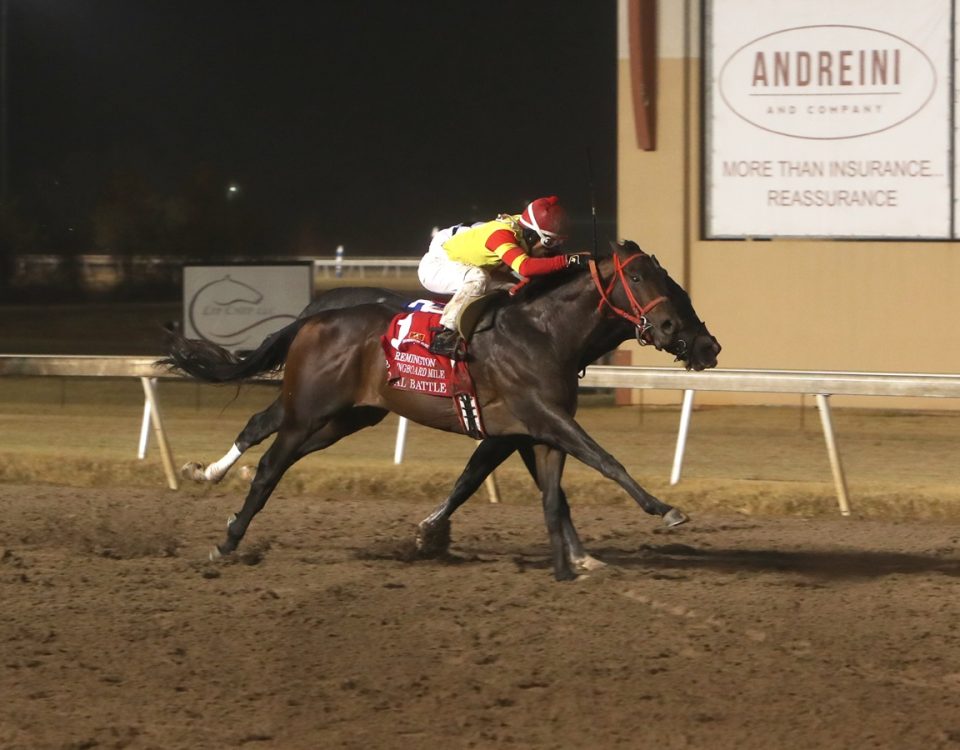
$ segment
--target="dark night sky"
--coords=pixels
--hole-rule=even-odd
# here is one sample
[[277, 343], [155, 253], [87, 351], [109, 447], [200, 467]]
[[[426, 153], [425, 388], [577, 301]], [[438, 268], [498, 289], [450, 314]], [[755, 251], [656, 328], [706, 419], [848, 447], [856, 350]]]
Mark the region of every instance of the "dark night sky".
[[81, 211], [93, 205], [104, 175], [117, 165], [134, 166], [162, 190], [172, 189], [204, 164], [225, 183], [233, 179], [243, 188], [242, 201], [268, 228], [270, 251], [328, 255], [339, 242], [356, 254], [418, 255], [426, 249], [430, 227], [519, 210], [528, 198], [556, 192], [580, 221], [579, 239], [591, 241], [587, 151], [592, 154], [602, 238], [612, 236], [615, 207], [616, 75], [616, 0], [355, 1], [228, 0], [8, 0], [9, 186], [14, 196], [38, 180], [63, 181]]

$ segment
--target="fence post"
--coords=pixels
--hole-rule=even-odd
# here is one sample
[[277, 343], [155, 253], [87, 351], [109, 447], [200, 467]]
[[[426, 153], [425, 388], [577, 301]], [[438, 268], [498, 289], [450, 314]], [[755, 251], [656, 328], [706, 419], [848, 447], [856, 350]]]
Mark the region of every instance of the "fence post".
[[838, 498], [838, 504], [842, 515], [851, 516], [846, 482], [841, 460], [838, 450], [829, 407], [828, 394], [816, 394], [816, 398], [820, 415], [829, 458], [833, 475]]
[[394, 462], [396, 464], [402, 463], [404, 454], [406, 436], [408, 424], [408, 420], [404, 417], [399, 417], [398, 428], [395, 445]]
[[[149, 399], [145, 398], [140, 433], [138, 448], [138, 459], [142, 460], [145, 458], [149, 440], [149, 432], [151, 417], [151, 408]], [[156, 378], [149, 379], [155, 388], [156, 385]]]
[[173, 490], [178, 489], [178, 482], [172, 455], [163, 426], [159, 410], [155, 385], [156, 379], [148, 377], [140, 377], [142, 384], [161, 455], [164, 470], [169, 488]]
[[674, 458], [673, 466], [670, 479], [670, 484], [674, 485], [678, 483], [680, 479], [687, 435], [688, 433], [695, 391], [693, 390], [685, 390], [682, 405], [680, 422], [677, 441]]

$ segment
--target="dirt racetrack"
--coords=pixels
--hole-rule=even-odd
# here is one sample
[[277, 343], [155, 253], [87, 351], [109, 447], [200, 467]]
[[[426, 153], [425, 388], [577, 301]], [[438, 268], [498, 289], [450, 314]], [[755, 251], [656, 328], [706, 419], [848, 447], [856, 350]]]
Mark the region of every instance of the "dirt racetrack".
[[412, 561], [411, 527], [432, 505], [417, 501], [277, 494], [256, 521], [237, 560], [214, 565], [205, 556], [238, 498], [229, 488], [176, 495], [162, 489], [3, 484], [0, 538], [0, 747], [10, 750], [105, 748], [290, 748], [960, 748], [960, 524], [950, 522], [700, 514], [689, 526], [667, 531], [627, 503], [574, 508], [584, 541], [611, 566], [574, 584], [555, 584], [549, 574], [545, 535], [537, 506], [472, 502], [455, 518], [453, 556], [447, 561]]

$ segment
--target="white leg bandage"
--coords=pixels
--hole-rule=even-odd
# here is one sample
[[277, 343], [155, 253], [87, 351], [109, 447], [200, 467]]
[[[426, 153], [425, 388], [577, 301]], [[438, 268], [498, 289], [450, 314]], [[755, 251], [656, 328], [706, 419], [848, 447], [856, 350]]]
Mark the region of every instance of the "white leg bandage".
[[233, 464], [238, 460], [242, 453], [235, 443], [224, 457], [206, 467], [204, 471], [204, 475], [208, 481], [216, 483], [222, 479]]

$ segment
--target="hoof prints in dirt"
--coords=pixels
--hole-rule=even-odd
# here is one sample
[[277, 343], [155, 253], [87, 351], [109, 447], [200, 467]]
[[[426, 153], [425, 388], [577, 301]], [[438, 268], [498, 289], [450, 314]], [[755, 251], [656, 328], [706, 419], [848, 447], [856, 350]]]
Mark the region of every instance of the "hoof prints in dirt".
[[236, 552], [218, 558], [218, 563], [229, 565], [238, 565], [255, 566], [264, 562], [272, 544], [270, 540], [263, 540], [247, 546]]
[[829, 551], [697, 548], [682, 544], [642, 545], [639, 554], [613, 548], [596, 550], [606, 561], [625, 568], [672, 569], [677, 571], [702, 569], [728, 573], [753, 573], [788, 572], [829, 580], [873, 578], [897, 574], [925, 574], [934, 572], [953, 577], [960, 577], [960, 560], [946, 559], [942, 556], [911, 553], [833, 550]]
[[398, 541], [390, 540], [378, 540], [365, 549], [354, 550], [354, 558], [362, 560], [388, 560], [404, 562], [413, 562], [419, 559], [418, 552], [415, 543], [411, 540]]
[[184, 542], [179, 533], [178, 521], [166, 519], [145, 524], [137, 514], [129, 509], [111, 506], [90, 511], [79, 509], [75, 513], [63, 514], [40, 510], [24, 532], [18, 538], [20, 545], [64, 548], [80, 554], [116, 560], [127, 560], [152, 557], [169, 558], [178, 557]]
[[379, 540], [372, 543], [366, 548], [354, 550], [353, 555], [355, 559], [363, 560], [392, 561], [408, 563], [432, 561], [450, 564], [456, 564], [470, 562], [479, 559], [474, 557], [470, 558], [446, 552], [439, 554], [425, 554], [418, 549], [415, 540]]
[[104, 558], [118, 560], [152, 557], [163, 557], [170, 558], [177, 557], [181, 545], [179, 541], [171, 539], [165, 542], [155, 541], [151, 544], [116, 544], [108, 546], [102, 546], [98, 544], [92, 544], [87, 548], [88, 552]]
[[125, 560], [154, 557], [169, 558], [177, 558], [183, 541], [173, 537], [165, 536], [154, 537], [122, 535], [105, 530], [89, 534], [81, 534], [69, 539], [64, 539], [64, 546], [70, 546], [89, 555], [115, 560]]

